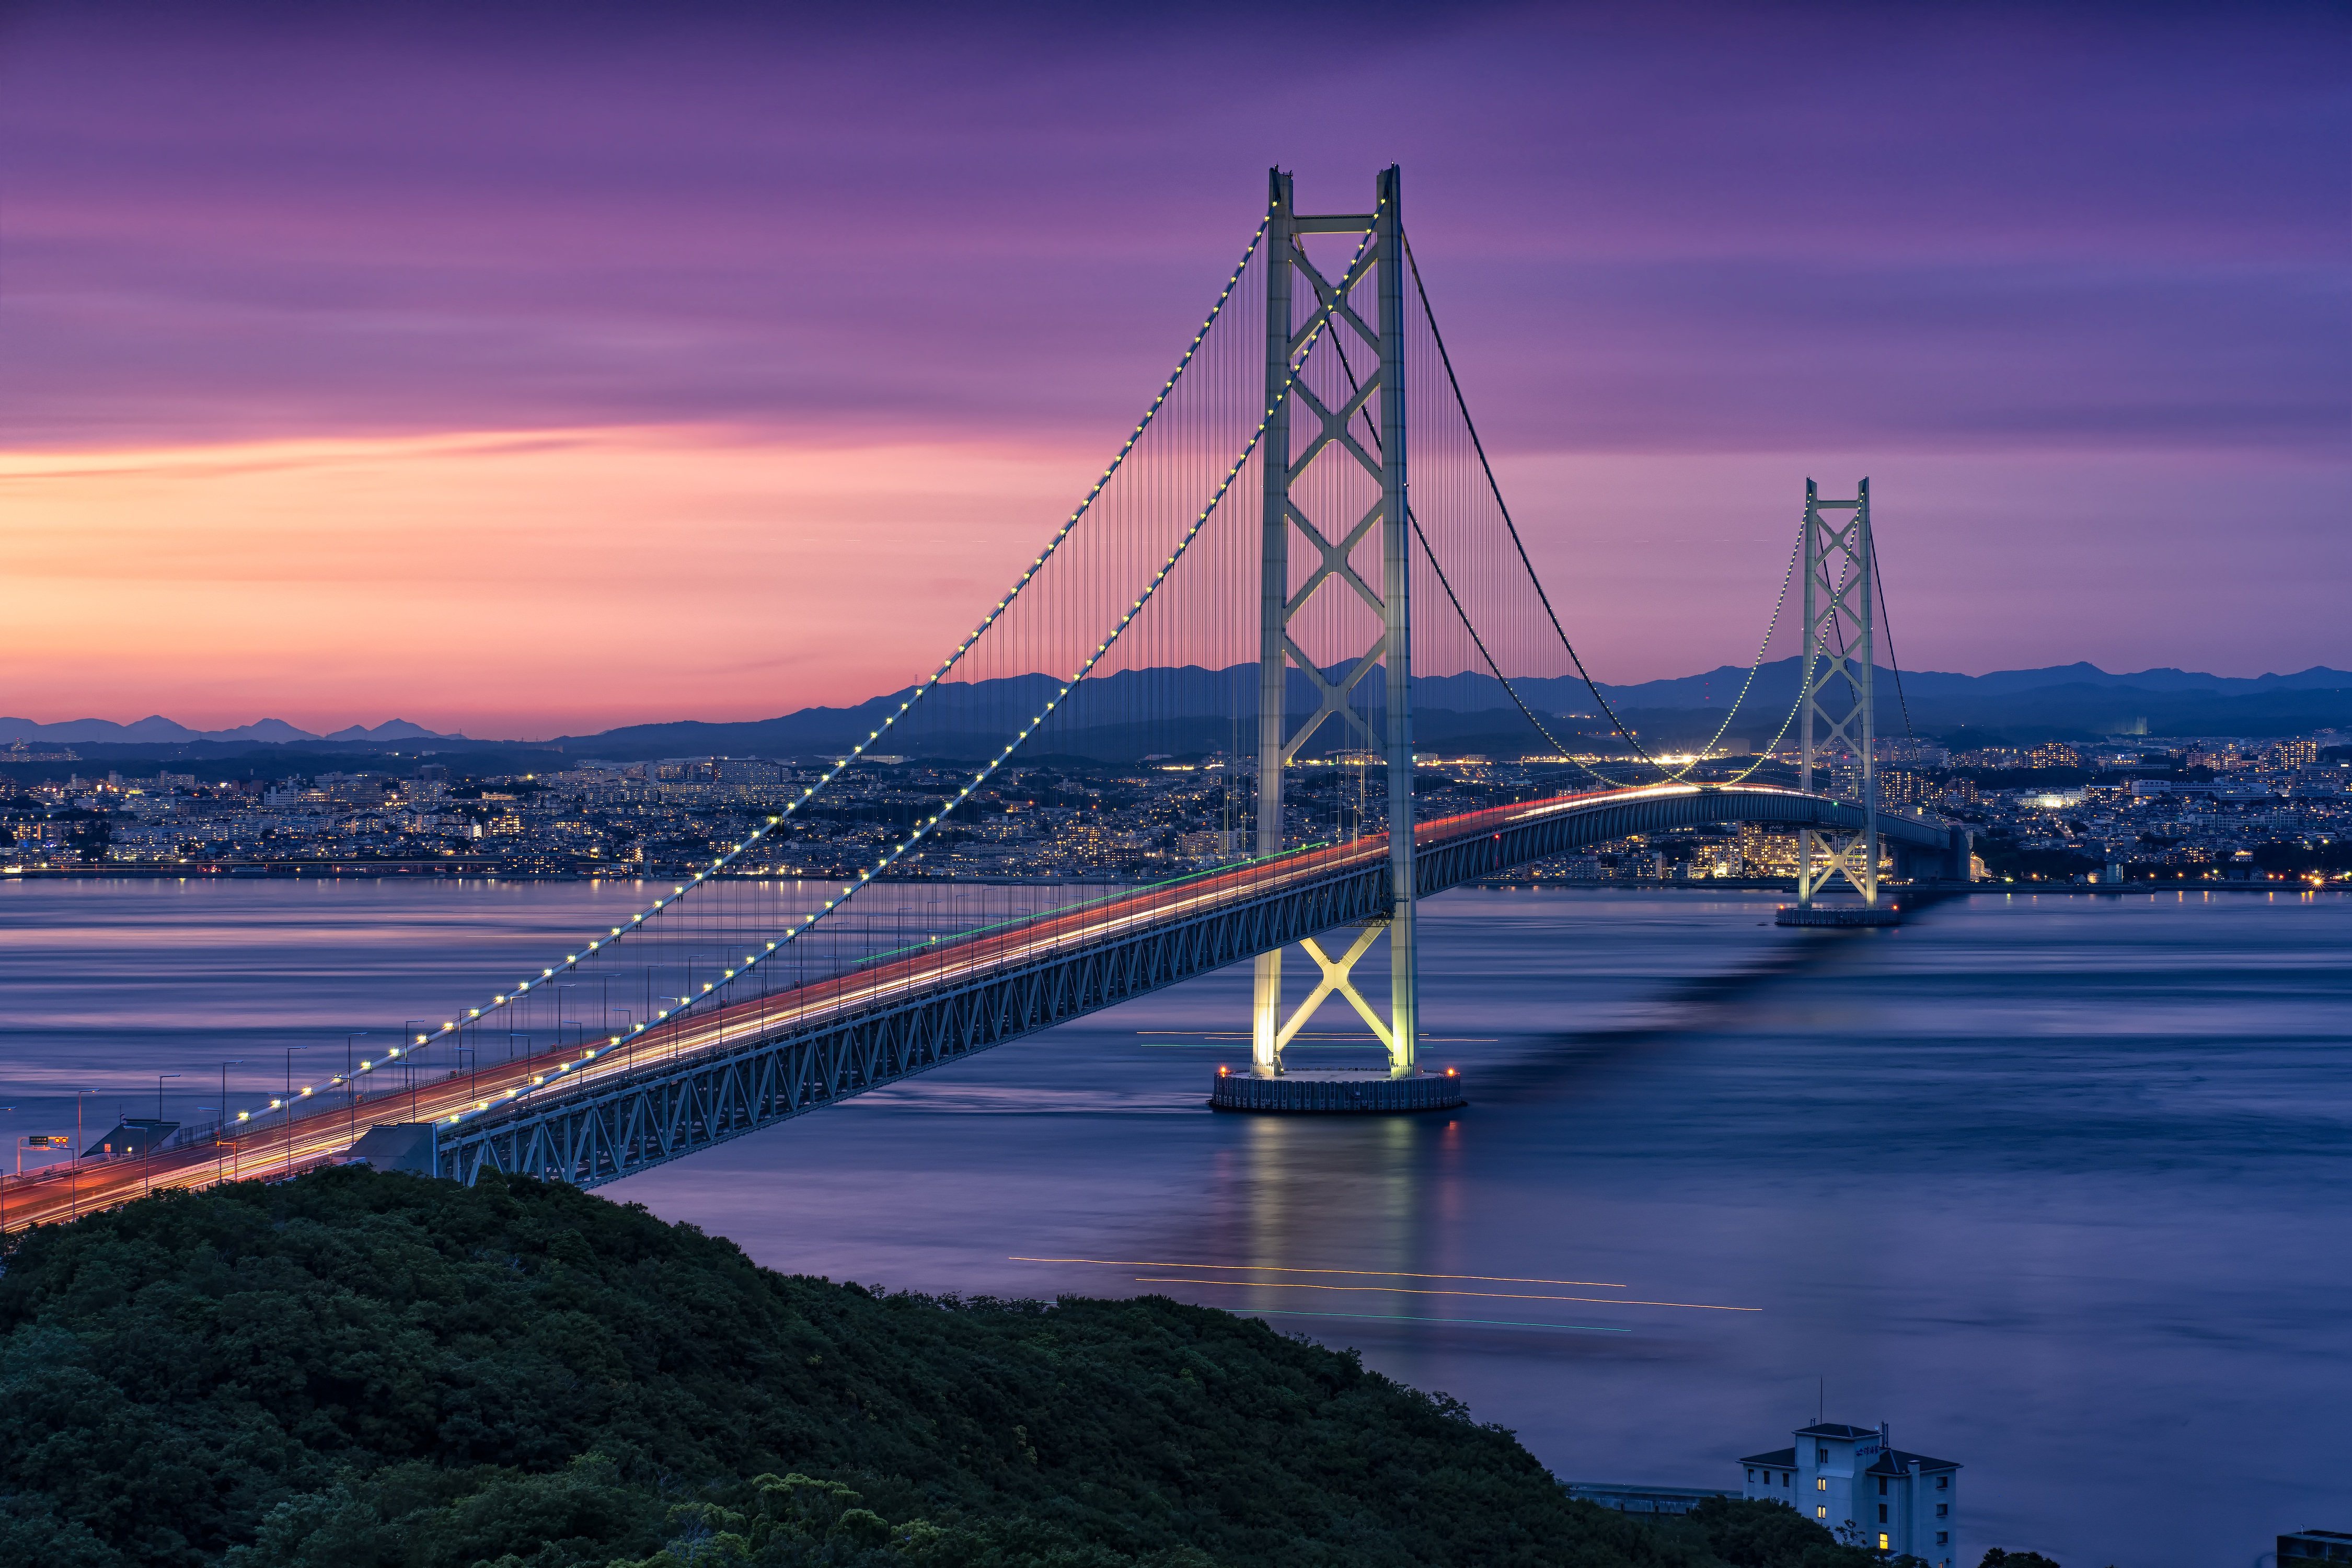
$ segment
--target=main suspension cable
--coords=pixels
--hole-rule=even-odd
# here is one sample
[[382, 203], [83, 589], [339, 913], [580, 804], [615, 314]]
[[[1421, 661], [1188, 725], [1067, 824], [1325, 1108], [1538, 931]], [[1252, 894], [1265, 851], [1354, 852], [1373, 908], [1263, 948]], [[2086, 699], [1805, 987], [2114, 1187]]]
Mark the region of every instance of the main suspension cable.
[[[583, 941], [556, 962], [432, 1030], [412, 1036], [404, 1033], [401, 1046], [386, 1051], [383, 1068], [437, 1040], [461, 1037], [464, 1029], [512, 1005], [635, 933], [761, 842], [874, 747], [875, 743], [946, 679], [1034, 579], [1085, 520], [1166, 405], [1234, 294], [1270, 227], [1274, 211], [1271, 203], [1212, 309], [1139, 422], [1080, 503], [1011, 588], [930, 676], [873, 731], [798, 795], [664, 897], [604, 931]], [[679, 1008], [641, 1021], [609, 1041], [615, 1045], [674, 1016]], [[235, 1114], [234, 1124], [247, 1123], [263, 1111], [281, 1110], [288, 1101], [273, 1100], [265, 1107]], [[316, 1086], [301, 1086], [289, 1099], [312, 1098]], [[380, 1064], [365, 1064], [351, 1077], [373, 1076]], [[349, 1079], [340, 1075], [328, 1079], [327, 1088], [342, 1087]], [[707, 991], [724, 991], [724, 983]]]
[[1460, 600], [1421, 526], [1418, 517], [1408, 504], [1406, 516], [1433, 574], [1485, 663], [1522, 713], [1544, 739], [1555, 748], [1556, 752], [1603, 784], [1614, 786], [1620, 783], [1583, 761], [1550, 732], [1536, 711], [1525, 701], [1511, 680], [1502, 671]]
[[1871, 562], [1878, 617], [1885, 628], [1890, 666], [1895, 679], [1899, 702], [1904, 719], [1906, 739], [1916, 744], [1917, 738], [1912, 725], [1904, 689], [1899, 660], [1895, 649], [1886, 596], [1879, 567], [1874, 534], [1871, 543]]
[[1499, 489], [1450, 359], [1408, 239], [1403, 247], [1419, 297], [1445, 374], [1496, 506], [1544, 610], [1578, 673], [1618, 735], [1631, 744], [1643, 760], [1664, 772], [1664, 766], [1648, 753], [1617, 715], [1586, 669], [1565, 631], [1534, 568]]
[[[1220, 506], [1262, 442], [1275, 415], [1288, 400], [1318, 341], [1328, 326], [1335, 305], [1326, 303], [1311, 319], [1305, 342], [1293, 358], [1292, 370], [1208, 501], [1108, 635], [1002, 750], [976, 771], [957, 795], [927, 817], [917, 817], [906, 838], [887, 849], [830, 900], [744, 959], [740, 969], [730, 968], [682, 1007], [658, 1012], [651, 1024], [638, 1023], [630, 1037], [672, 1019], [699, 1001], [722, 995], [731, 983], [754, 966], [792, 950], [795, 941], [851, 900], [919, 843], [992, 777], [1088, 676], [1156, 595]], [[1342, 300], [1361, 267], [1377, 230], [1377, 221], [1366, 234], [1336, 294]], [[508, 1091], [503, 1098], [509, 1101], [530, 1094], [530, 1088]], [[489, 1109], [478, 1107], [451, 1119], [455, 1122]]]
[[[1650, 754], [1619, 716], [1587, 671], [1559, 620], [1508, 511], [1452, 363], [1408, 238], [1403, 246], [1424, 317], [1488, 489], [1545, 614], [1580, 676], [1616, 732], [1670, 783], [1685, 779], [1725, 736], [1751, 690], [1772, 639], [1803, 550], [1804, 537], [1801, 530], [1757, 653], [1748, 667], [1741, 687], [1717, 730], [1688, 763], [1676, 770]], [[1533, 722], [1533, 711], [1487, 652], [1483, 639], [1445, 579], [1424, 534], [1421, 544], [1470, 635], [1493, 672], [1520, 709]], [[1767, 747], [1748, 768], [1734, 775], [1732, 782], [1743, 780], [1760, 767], [1773, 747]], [[1801, 682], [1800, 698], [1783, 720], [1775, 746], [1801, 706]], [[1536, 721], [1538, 731], [1557, 746], [1547, 727]], [[1417, 535], [1422, 533], [1416, 518], [1412, 522]], [[1605, 777], [1587, 766], [1595, 777]]]

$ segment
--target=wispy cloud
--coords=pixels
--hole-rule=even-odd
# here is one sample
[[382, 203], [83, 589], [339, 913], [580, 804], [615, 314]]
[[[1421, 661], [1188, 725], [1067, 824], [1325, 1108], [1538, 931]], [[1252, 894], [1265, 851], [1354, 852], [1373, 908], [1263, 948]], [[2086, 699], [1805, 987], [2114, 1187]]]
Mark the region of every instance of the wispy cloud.
[[[2298, 616], [2188, 614], [2185, 606], [2262, 603], [2352, 571], [2340, 538], [2352, 418], [2352, 117], [2336, 9], [1490, 7], [1107, 19], [1079, 9], [998, 12], [908, 29], [869, 13], [642, 8], [112, 11], [25, 5], [0, 21], [0, 383], [12, 510], [12, 586], [47, 606], [8, 651], [12, 679], [50, 710], [167, 707], [172, 681], [290, 711], [270, 682], [361, 685], [436, 728], [765, 711], [898, 684], [994, 591], [1130, 425], [1255, 220], [1268, 162], [1293, 166], [1312, 205], [1361, 205], [1375, 164], [1404, 163], [1408, 222], [1488, 436], [1519, 474], [1646, 475], [1645, 517], [1721, 534], [1700, 504], [1780, 518], [1822, 455], [1890, 485], [1894, 588], [1921, 653], [1960, 667], [2019, 662], [2008, 616], [2062, 656], [2258, 670], [2341, 655]], [[1745, 625], [1762, 588], [1693, 563], [1673, 605], [1601, 595], [1591, 636], [1620, 676], [1674, 674], [1717, 659], [1649, 629], [1680, 607], [1705, 626]], [[841, 619], [876, 594], [877, 552], [833, 548], [827, 521], [848, 517], [917, 563], [919, 614]], [[1522, 504], [1586, 571], [1626, 537], [1613, 508], [1533, 491]], [[2002, 521], [2059, 493], [2085, 497], [2062, 573], [2033, 550], [2008, 559]], [[737, 558], [766, 570], [756, 620], [698, 615], [690, 571]], [[591, 626], [635, 633], [639, 657], [595, 696], [553, 696]], [[922, 453], [900, 475], [812, 453]], [[1906, 467], [1950, 505], [1903, 514]], [[772, 685], [702, 702], [705, 678]], [[2209, 557], [2220, 505], [2235, 547]]]

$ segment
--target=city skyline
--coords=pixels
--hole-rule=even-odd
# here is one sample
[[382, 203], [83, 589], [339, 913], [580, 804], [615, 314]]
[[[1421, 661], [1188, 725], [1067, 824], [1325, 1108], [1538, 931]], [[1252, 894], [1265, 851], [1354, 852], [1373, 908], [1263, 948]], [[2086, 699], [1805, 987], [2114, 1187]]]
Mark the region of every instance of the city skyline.
[[[713, 13], [674, 26], [592, 10], [559, 36], [526, 15], [319, 20], [257, 11], [126, 23], [31, 6], [12, 13], [0, 61], [10, 355], [0, 476], [13, 521], [8, 710], [43, 721], [164, 713], [199, 729], [278, 717], [316, 731], [399, 716], [436, 731], [524, 736], [854, 702], [926, 674], [1097, 474], [1247, 236], [1268, 162], [1297, 169], [1302, 202], [1360, 205], [1374, 166], [1401, 161], [1412, 229], [1540, 568], [1602, 679], [1626, 683], [1748, 660], [1809, 474], [1834, 492], [1869, 474], [1904, 661], [1972, 671], [2073, 662], [2248, 675], [2345, 662], [2332, 616], [2346, 568], [2345, 107], [2324, 8], [2246, 18], [1690, 13], [1707, 27], [1507, 8], [1389, 22], [1319, 51], [1294, 100], [1268, 109], [1268, 68], [1177, 29], [1039, 20], [914, 40]], [[1311, 18], [1283, 26], [1284, 57], [1322, 37]]]

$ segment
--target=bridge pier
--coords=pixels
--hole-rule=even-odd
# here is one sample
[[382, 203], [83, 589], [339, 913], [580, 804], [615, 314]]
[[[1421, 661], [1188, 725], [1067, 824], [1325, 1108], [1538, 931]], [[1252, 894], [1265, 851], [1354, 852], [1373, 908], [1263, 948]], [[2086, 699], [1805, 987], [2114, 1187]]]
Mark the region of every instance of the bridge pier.
[[[1270, 858], [1284, 852], [1284, 773], [1328, 720], [1351, 727], [1385, 759], [1388, 910], [1335, 959], [1309, 938], [1298, 943], [1319, 972], [1306, 1001], [1285, 1018], [1279, 950], [1255, 959], [1251, 1068], [1244, 1080], [1221, 1071], [1214, 1103], [1227, 1109], [1284, 1110], [1430, 1109], [1459, 1101], [1459, 1078], [1426, 1082], [1417, 1069], [1416, 871], [1411, 709], [1411, 529], [1406, 500], [1405, 268], [1399, 169], [1381, 173], [1370, 214], [1303, 216], [1295, 211], [1291, 176], [1270, 170], [1265, 379], [1267, 405], [1262, 500], [1256, 853]], [[1265, 1088], [1287, 1082], [1282, 1053], [1304, 1025], [1333, 996], [1347, 1001], [1388, 1052], [1385, 1077], [1318, 1074], [1315, 1090]], [[1345, 679], [1333, 682], [1292, 632], [1318, 595], [1352, 593], [1379, 621]], [[1352, 969], [1384, 932], [1389, 947], [1390, 1000], [1385, 1022], [1353, 984]], [[1345, 270], [1327, 279], [1300, 245], [1301, 235], [1357, 236], [1359, 247]], [[1308, 506], [1330, 502], [1329, 486], [1294, 494], [1298, 480], [1318, 464], [1317, 479], [1364, 487], [1339, 519], [1314, 517]], [[1305, 371], [1325, 341], [1331, 344], [1348, 384], [1319, 397]], [[1320, 701], [1293, 731], [1285, 707], [1293, 667], [1313, 682]], [[1377, 668], [1383, 674], [1381, 732], [1350, 706], [1351, 692]], [[1381, 562], [1377, 593], [1349, 563], [1351, 552], [1376, 531]], [[1321, 562], [1303, 585], [1294, 584], [1289, 553], [1295, 529]], [[1378, 308], [1368, 323], [1353, 299], [1368, 279], [1376, 281]], [[1371, 351], [1371, 363], [1360, 376], [1340, 340]], [[1293, 436], [1294, 416], [1307, 439], [1303, 457]], [[1294, 303], [1303, 296], [1308, 306], [1303, 324]]]
[[[1801, 787], [1810, 794], [1820, 759], [1841, 752], [1852, 760], [1864, 819], [1857, 833], [1801, 829], [1797, 909], [1811, 910], [1820, 889], [1843, 877], [1860, 895], [1865, 908], [1878, 904], [1880, 842], [1874, 745], [1874, 558], [1869, 504], [1869, 480], [1864, 478], [1853, 500], [1825, 500], [1813, 480], [1807, 479], [1803, 537], [1805, 660], [1801, 696]], [[1842, 523], [1827, 514], [1846, 513]]]
[[[1388, 1050], [1388, 1080], [1414, 1081], [1420, 1022], [1413, 942], [1413, 781], [1412, 525], [1404, 499], [1404, 226], [1400, 216], [1400, 171], [1381, 171], [1370, 214], [1298, 215], [1288, 173], [1267, 171], [1267, 283], [1265, 287], [1265, 465], [1258, 571], [1258, 854], [1282, 854], [1283, 772], [1330, 719], [1344, 722], [1381, 756], [1388, 771], [1388, 912], [1334, 960], [1311, 940], [1300, 943], [1320, 975], [1307, 999], [1284, 1019], [1281, 952], [1257, 954], [1251, 1011], [1249, 1078], [1265, 1085], [1283, 1079], [1282, 1050], [1331, 995], [1345, 999]], [[1312, 599], [1346, 589], [1380, 620], [1347, 676], [1334, 683], [1293, 635]], [[1356, 963], [1384, 932], [1388, 939], [1388, 1018], [1381, 1018], [1351, 980]], [[1328, 279], [1307, 255], [1300, 235], [1355, 235], [1358, 248], [1343, 272]], [[1307, 506], [1328, 503], [1328, 486], [1296, 495], [1293, 487], [1318, 462], [1318, 479], [1365, 488], [1339, 520], [1313, 515]], [[1305, 368], [1328, 340], [1348, 383], [1340, 398], [1307, 384]], [[1286, 708], [1293, 668], [1316, 685], [1320, 703], [1293, 731]], [[1384, 676], [1380, 734], [1349, 702], [1373, 669]], [[1350, 565], [1350, 552], [1370, 535], [1380, 539], [1379, 591]], [[1319, 565], [1301, 586], [1290, 580], [1293, 529], [1318, 552]], [[1368, 323], [1354, 299], [1367, 279], [1376, 282], [1380, 306]], [[1271, 1096], [1257, 1110], [1305, 1110], [1315, 1096]], [[1363, 374], [1348, 357], [1342, 337], [1372, 353]], [[1290, 427], [1295, 416], [1303, 427], [1303, 457]], [[1304, 325], [1293, 302], [1302, 295], [1308, 308]]]
[[1383, 1021], [1352, 984], [1352, 968], [1385, 930], [1394, 938], [1390, 920], [1365, 921], [1353, 943], [1337, 959], [1327, 957], [1314, 936], [1304, 939], [1297, 944], [1321, 970], [1319, 982], [1277, 1032], [1275, 1042], [1277, 1054], [1316, 1014], [1327, 998], [1337, 994], [1351, 1005], [1393, 1058], [1397, 1045], [1391, 1026]]

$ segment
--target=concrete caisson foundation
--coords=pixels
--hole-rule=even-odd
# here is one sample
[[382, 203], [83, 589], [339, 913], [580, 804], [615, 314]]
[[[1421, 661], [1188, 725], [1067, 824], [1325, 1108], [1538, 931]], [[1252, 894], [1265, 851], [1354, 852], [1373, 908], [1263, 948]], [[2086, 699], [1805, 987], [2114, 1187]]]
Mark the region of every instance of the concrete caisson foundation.
[[1901, 910], [1895, 906], [1814, 905], [1811, 906], [1781, 906], [1777, 911], [1775, 923], [1780, 926], [1843, 929], [1899, 926], [1903, 921]]
[[1214, 1081], [1209, 1105], [1218, 1110], [1297, 1114], [1405, 1113], [1454, 1109], [1467, 1103], [1459, 1074], [1412, 1073], [1400, 1078], [1376, 1073], [1304, 1069], [1268, 1079], [1242, 1074], [1220, 1074]]

